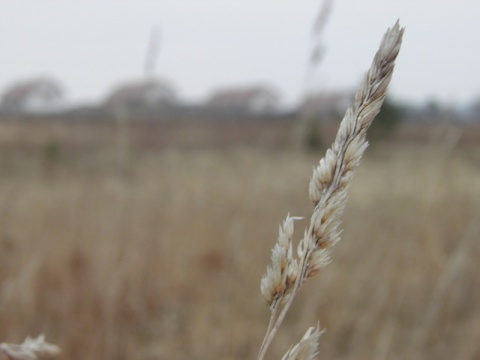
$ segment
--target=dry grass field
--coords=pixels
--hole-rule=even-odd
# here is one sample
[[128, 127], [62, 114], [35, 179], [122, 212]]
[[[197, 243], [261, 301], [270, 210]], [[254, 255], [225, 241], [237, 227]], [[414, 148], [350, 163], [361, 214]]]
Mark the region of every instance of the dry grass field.
[[[80, 129], [68, 126], [0, 123], [0, 341], [19, 342], [27, 335], [47, 334], [47, 340], [62, 347], [62, 359], [170, 359], [253, 359], [258, 351], [270, 315], [258, 288], [277, 234], [279, 224], [289, 212], [293, 216], [309, 216], [308, 183], [313, 167], [324, 153], [307, 154], [277, 146], [156, 147], [151, 144], [157, 132], [150, 132], [148, 146], [116, 135], [115, 129], [87, 125]], [[480, 278], [480, 145], [459, 145], [452, 150], [439, 144], [397, 143], [372, 145], [354, 179], [344, 218], [342, 241], [335, 247], [332, 264], [301, 291], [268, 356], [277, 360], [318, 319], [327, 332], [320, 338], [321, 359], [437, 359], [480, 360]], [[296, 224], [299, 239], [305, 221]], [[131, 150], [118, 149], [117, 139]]]

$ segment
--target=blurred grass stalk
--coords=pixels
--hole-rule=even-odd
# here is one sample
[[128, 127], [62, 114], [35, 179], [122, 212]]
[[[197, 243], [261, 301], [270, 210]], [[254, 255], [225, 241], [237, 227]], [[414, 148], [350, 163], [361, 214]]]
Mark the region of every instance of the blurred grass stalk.
[[[304, 81], [303, 98], [305, 102], [309, 96], [313, 96], [315, 81], [315, 76], [324, 57], [326, 47], [323, 41], [323, 34], [332, 10], [333, 4], [333, 0], [323, 0], [323, 1], [313, 25], [311, 35], [312, 42], [311, 49], [307, 62]], [[306, 147], [318, 147], [319, 141], [317, 132], [317, 123], [315, 115], [315, 109], [310, 109], [306, 103], [300, 108], [300, 119], [297, 138], [297, 146], [301, 148]]]

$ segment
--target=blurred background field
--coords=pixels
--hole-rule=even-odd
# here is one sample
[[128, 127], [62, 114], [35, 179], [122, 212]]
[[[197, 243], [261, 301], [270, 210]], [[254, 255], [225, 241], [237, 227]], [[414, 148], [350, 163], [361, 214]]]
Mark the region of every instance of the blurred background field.
[[[255, 359], [270, 316], [259, 287], [281, 224], [287, 214], [309, 218], [312, 208], [307, 196], [311, 171], [333, 140], [340, 120], [374, 54], [382, 33], [398, 19], [407, 30], [387, 99], [369, 134], [371, 145], [353, 181], [343, 223], [342, 241], [335, 247], [331, 264], [303, 288], [271, 348], [270, 359], [279, 359], [317, 320], [327, 331], [321, 336], [320, 358], [337, 360], [432, 359], [480, 360], [480, 271], [480, 102], [478, 80], [479, 47], [472, 41], [480, 32], [479, 3], [466, 0], [433, 2], [425, 0], [411, 2], [307, 0], [138, 2], [105, 0], [101, 2], [25, 1], [0, 1], [0, 162], [0, 342], [20, 343], [25, 337], [41, 334], [62, 348], [61, 359], [150, 360]], [[296, 239], [302, 236], [307, 220], [297, 221]]]
[[[325, 149], [307, 151], [296, 149], [289, 142], [299, 121], [259, 121], [242, 124], [243, 132], [236, 132], [236, 121], [222, 127], [193, 125], [132, 121], [125, 138], [117, 123], [12, 120], [0, 122], [0, 305], [0, 339], [16, 343], [26, 336], [44, 333], [63, 349], [63, 359], [246, 359], [255, 357], [268, 320], [268, 310], [260, 294], [259, 283], [277, 235], [278, 225], [287, 214], [308, 217], [311, 212], [307, 189], [310, 173]], [[480, 359], [480, 280], [477, 267], [480, 250], [480, 148], [476, 142], [459, 140], [452, 146], [435, 126], [420, 141], [380, 140], [370, 148], [354, 180], [344, 219], [343, 239], [334, 251], [332, 264], [302, 291], [275, 344], [270, 358], [278, 358], [318, 319], [327, 332], [321, 337], [321, 357], [331, 359]], [[230, 139], [228, 144], [203, 141], [219, 135], [219, 127]], [[162, 146], [165, 133], [177, 139], [177, 145]], [[302, 235], [305, 220], [297, 222], [297, 238]], [[334, 139], [325, 135], [324, 144]], [[274, 133], [282, 140], [272, 141]]]

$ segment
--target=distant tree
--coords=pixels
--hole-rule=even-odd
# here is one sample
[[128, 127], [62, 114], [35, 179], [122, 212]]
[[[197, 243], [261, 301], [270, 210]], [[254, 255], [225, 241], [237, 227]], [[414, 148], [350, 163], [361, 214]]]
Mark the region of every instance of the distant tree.
[[166, 105], [173, 105], [177, 103], [177, 97], [174, 87], [169, 82], [158, 79], [149, 79], [147, 80], [142, 80], [126, 82], [113, 89], [106, 99], [105, 104], [108, 106], [122, 105], [128, 108], [151, 107]]
[[319, 128], [319, 124], [320, 118], [313, 114], [308, 116], [304, 115], [302, 119], [303, 128], [301, 128], [302, 134], [303, 143], [303, 147], [308, 151], [317, 151], [323, 149], [324, 145], [321, 134]]
[[425, 105], [424, 109], [424, 113], [425, 113], [431, 116], [439, 116], [442, 112], [443, 110], [441, 104], [438, 100], [434, 99], [430, 99]]
[[393, 101], [389, 98], [386, 98], [380, 111], [380, 112], [371, 126], [370, 131], [370, 139], [381, 140], [386, 139], [392, 135], [398, 127], [403, 115], [403, 109], [400, 105]]
[[1, 106], [2, 110], [14, 113], [35, 113], [40, 114], [53, 113], [61, 111], [65, 108], [64, 91], [62, 86], [54, 79], [47, 77], [40, 77], [16, 82], [10, 85], [4, 92], [1, 98]]
[[475, 100], [470, 104], [468, 111], [471, 117], [472, 117], [472, 121], [480, 121], [480, 98], [479, 98]]
[[210, 108], [228, 110], [234, 112], [239, 112], [255, 114], [263, 114], [277, 111], [279, 107], [280, 93], [273, 86], [266, 84], [253, 84], [245, 86], [241, 86], [219, 89], [212, 93], [205, 105]]

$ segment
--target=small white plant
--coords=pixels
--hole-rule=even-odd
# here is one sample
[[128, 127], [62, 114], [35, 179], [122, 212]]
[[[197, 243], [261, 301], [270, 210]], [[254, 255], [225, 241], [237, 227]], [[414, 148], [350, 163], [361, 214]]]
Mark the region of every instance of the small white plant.
[[16, 344], [0, 343], [0, 360], [4, 354], [8, 360], [39, 360], [54, 357], [60, 354], [60, 349], [58, 346], [45, 342], [45, 336], [41, 335], [34, 339], [27, 337], [22, 344]]
[[[295, 296], [305, 281], [316, 274], [330, 262], [330, 250], [340, 239], [340, 221], [347, 199], [347, 191], [354, 173], [367, 147], [366, 132], [382, 106], [392, 75], [396, 59], [400, 49], [404, 30], [397, 22], [392, 29], [388, 29], [383, 38], [369, 70], [364, 77], [356, 94], [353, 106], [348, 108], [339, 128], [335, 141], [324, 157], [315, 168], [309, 186], [309, 195], [314, 207], [309, 226], [305, 230], [304, 236], [300, 241], [294, 254], [292, 238], [294, 231], [294, 220], [299, 219], [288, 216], [280, 228], [278, 240], [272, 251], [272, 261], [261, 281], [261, 291], [271, 310], [270, 322], [257, 359], [262, 360], [265, 356], [266, 352], [281, 324]], [[318, 350], [318, 340], [321, 333], [320, 326], [309, 329], [299, 343], [289, 350], [282, 360], [308, 360], [316, 358]]]

